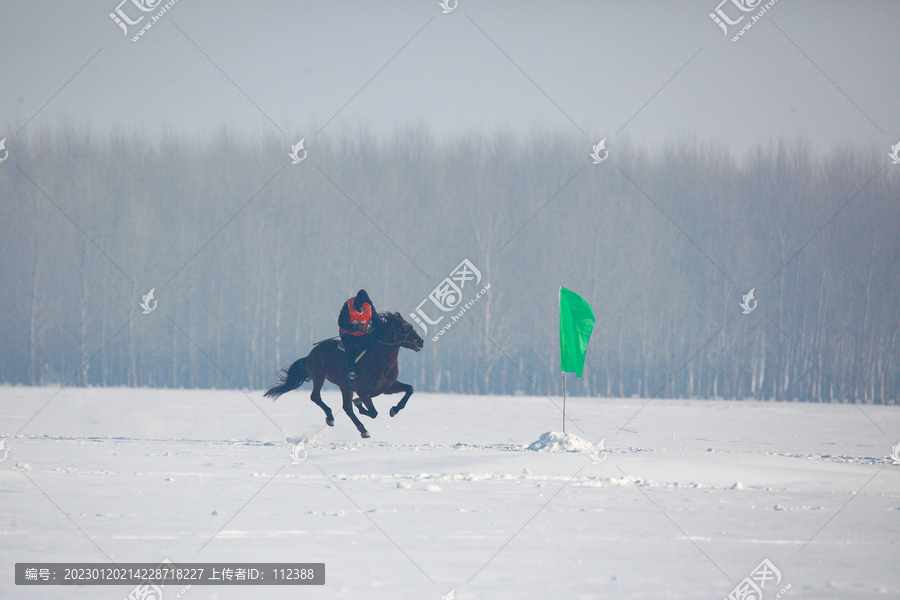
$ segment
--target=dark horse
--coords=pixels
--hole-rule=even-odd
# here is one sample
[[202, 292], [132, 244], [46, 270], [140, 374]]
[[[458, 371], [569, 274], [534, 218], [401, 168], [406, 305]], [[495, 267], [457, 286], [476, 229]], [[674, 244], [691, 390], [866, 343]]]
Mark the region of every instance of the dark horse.
[[[275, 399], [287, 392], [298, 388], [311, 378], [313, 385], [311, 400], [325, 411], [327, 426], [334, 426], [333, 412], [322, 400], [320, 391], [326, 379], [340, 388], [343, 396], [343, 409], [357, 427], [363, 438], [371, 437], [352, 409], [355, 403], [360, 413], [374, 419], [377, 414], [371, 399], [381, 394], [405, 393], [400, 402], [389, 410], [392, 418], [403, 409], [414, 390], [412, 386], [398, 381], [398, 354], [401, 347], [408, 348], [417, 352], [422, 349], [424, 342], [411, 325], [397, 313], [379, 313], [368, 348], [357, 364], [358, 375], [351, 387], [347, 374], [343, 352], [339, 349], [337, 340], [327, 340], [316, 344], [308, 356], [295, 361], [287, 371], [281, 370], [280, 382], [266, 390], [265, 396]], [[360, 398], [353, 401], [354, 390]]]

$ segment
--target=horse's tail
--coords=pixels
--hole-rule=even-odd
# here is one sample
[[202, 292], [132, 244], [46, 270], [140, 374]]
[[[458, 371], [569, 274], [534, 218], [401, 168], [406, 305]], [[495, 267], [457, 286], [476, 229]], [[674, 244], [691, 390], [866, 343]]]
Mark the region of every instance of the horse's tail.
[[272, 386], [264, 393], [264, 397], [270, 397], [276, 400], [282, 395], [299, 387], [305, 382], [311, 379], [306, 365], [307, 356], [294, 362], [287, 371], [282, 369], [279, 374], [279, 383]]

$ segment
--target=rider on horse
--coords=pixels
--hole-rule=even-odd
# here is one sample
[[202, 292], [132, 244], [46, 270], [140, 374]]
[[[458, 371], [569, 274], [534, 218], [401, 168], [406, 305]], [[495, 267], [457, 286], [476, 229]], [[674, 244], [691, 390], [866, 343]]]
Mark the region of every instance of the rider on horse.
[[369, 341], [369, 334], [373, 331], [372, 322], [377, 319], [377, 313], [366, 291], [362, 288], [356, 295], [345, 302], [340, 312], [338, 323], [340, 331], [341, 343], [345, 351], [345, 360], [347, 367], [348, 377], [351, 381], [357, 377], [356, 364], [365, 352]]

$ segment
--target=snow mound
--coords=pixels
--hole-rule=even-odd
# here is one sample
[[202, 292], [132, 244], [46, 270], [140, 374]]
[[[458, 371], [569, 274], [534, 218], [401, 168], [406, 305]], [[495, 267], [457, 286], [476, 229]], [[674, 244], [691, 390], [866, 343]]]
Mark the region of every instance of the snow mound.
[[295, 436], [286, 436], [287, 443], [294, 445], [301, 443], [313, 443], [317, 441], [318, 435], [325, 428], [321, 427], [312, 426], [307, 428], [304, 434]]
[[593, 452], [594, 448], [593, 444], [574, 435], [569, 433], [563, 433], [550, 431], [541, 435], [539, 439], [528, 446], [528, 450], [536, 451], [557, 452], [582, 452], [589, 453]]

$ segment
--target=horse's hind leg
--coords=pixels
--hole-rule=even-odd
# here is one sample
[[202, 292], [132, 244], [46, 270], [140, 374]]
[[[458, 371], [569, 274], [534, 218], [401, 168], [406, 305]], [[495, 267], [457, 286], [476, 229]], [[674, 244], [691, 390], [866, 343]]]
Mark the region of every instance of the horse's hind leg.
[[351, 419], [357, 428], [363, 438], [369, 438], [370, 436], [363, 425], [359, 420], [355, 414], [353, 407], [352, 396], [353, 398], [353, 391], [342, 387], [341, 390], [343, 398], [343, 410]]
[[324, 377], [316, 377], [313, 382], [313, 390], [311, 394], [311, 400], [317, 405], [322, 408], [326, 415], [326, 424], [329, 426], [334, 426], [334, 418], [331, 409], [322, 401], [320, 393], [324, 383]]
[[402, 392], [406, 392], [398, 404], [390, 409], [390, 416], [393, 417], [401, 410], [405, 407], [409, 399], [414, 392], [414, 388], [410, 385], [397, 381], [383, 392], [385, 394], [392, 394]]
[[359, 412], [364, 415], [373, 419], [378, 415], [370, 396], [363, 395], [354, 399], [353, 402]]

